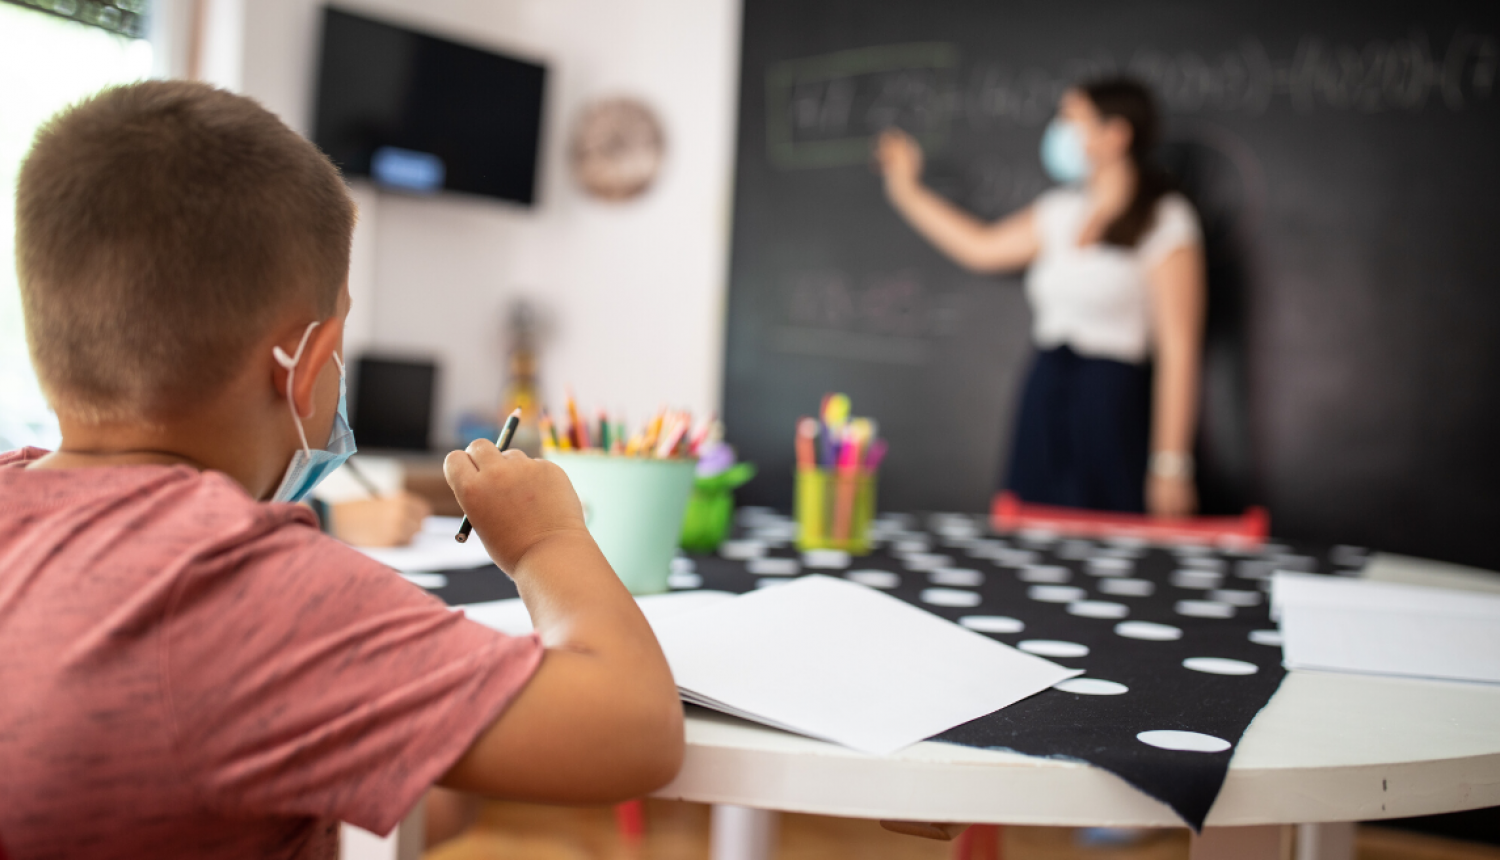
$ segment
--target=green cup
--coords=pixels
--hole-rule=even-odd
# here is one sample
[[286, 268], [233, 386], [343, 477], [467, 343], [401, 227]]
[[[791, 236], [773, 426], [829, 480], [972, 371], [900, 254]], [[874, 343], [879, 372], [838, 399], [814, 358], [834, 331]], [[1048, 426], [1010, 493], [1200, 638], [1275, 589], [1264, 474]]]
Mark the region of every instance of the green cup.
[[581, 500], [588, 529], [607, 560], [633, 595], [665, 593], [672, 559], [678, 543], [687, 503], [694, 481], [695, 463], [689, 460], [662, 460], [603, 455], [598, 453], [550, 452], [544, 456], [564, 469]]

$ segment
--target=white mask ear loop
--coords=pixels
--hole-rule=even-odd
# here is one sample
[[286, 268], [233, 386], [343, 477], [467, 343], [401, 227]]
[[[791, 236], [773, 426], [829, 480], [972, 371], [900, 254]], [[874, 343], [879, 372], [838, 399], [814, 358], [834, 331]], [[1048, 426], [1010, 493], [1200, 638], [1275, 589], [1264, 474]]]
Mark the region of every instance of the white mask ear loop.
[[273, 356], [280, 365], [288, 371], [287, 392], [288, 405], [297, 428], [304, 452], [312, 453], [302, 423], [302, 418], [296, 410], [293, 391], [293, 384], [295, 369], [298, 363], [313, 330], [318, 326], [320, 322], [314, 321], [307, 327], [294, 355], [288, 356], [279, 345], [273, 347]]

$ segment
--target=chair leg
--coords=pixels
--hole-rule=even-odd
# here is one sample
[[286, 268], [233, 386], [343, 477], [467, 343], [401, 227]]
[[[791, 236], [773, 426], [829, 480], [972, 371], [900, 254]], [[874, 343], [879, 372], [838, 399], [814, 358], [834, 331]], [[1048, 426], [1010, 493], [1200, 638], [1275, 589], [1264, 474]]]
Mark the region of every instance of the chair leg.
[[1002, 829], [1000, 825], [977, 824], [969, 827], [954, 841], [953, 860], [1002, 860], [1001, 843]]

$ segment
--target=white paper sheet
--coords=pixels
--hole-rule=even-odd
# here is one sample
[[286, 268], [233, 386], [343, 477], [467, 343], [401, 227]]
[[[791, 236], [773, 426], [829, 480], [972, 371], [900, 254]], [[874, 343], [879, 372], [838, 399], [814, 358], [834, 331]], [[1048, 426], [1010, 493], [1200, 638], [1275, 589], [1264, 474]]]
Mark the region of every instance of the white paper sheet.
[[887, 754], [1035, 694], [1082, 672], [1021, 652], [885, 594], [845, 580], [814, 575], [664, 618], [654, 625], [684, 699], [759, 722], [875, 754]]
[[357, 547], [360, 552], [401, 572], [423, 572], [466, 569], [490, 565], [492, 561], [477, 536], [472, 535], [465, 544], [454, 540], [462, 518], [430, 516], [424, 521], [422, 530], [415, 537], [410, 545], [404, 547], [380, 548]]
[[1281, 623], [1284, 665], [1290, 669], [1310, 669], [1500, 683], [1500, 596], [1437, 588], [1278, 572], [1273, 577], [1272, 606]]
[[[528, 612], [520, 599], [506, 599], [458, 606], [453, 609], [464, 611], [465, 615], [478, 623], [511, 635], [524, 635], [534, 629]], [[639, 597], [635, 599], [653, 630], [660, 620], [679, 613], [699, 608], [735, 597], [731, 592], [700, 590]]]

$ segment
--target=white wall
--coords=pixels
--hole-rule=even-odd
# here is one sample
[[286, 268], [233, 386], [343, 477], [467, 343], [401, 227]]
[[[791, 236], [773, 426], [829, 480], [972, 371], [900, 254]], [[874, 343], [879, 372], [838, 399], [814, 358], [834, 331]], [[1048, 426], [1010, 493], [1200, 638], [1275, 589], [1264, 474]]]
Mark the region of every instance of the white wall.
[[[551, 321], [541, 352], [544, 395], [555, 405], [570, 384], [586, 407], [622, 410], [635, 422], [663, 403], [707, 413], [719, 406], [739, 36], [739, 0], [343, 0], [344, 7], [460, 40], [543, 61], [549, 66], [538, 205], [531, 209], [456, 195], [419, 200], [356, 187], [360, 214], [350, 284], [355, 304], [347, 331], [351, 354], [364, 348], [437, 357], [442, 368], [436, 432], [440, 441], [453, 433], [461, 410], [496, 408], [504, 380], [504, 313], [517, 297], [533, 298]], [[597, 202], [582, 193], [567, 170], [566, 147], [574, 120], [586, 102], [615, 93], [638, 96], [657, 109], [668, 137], [668, 157], [661, 176], [643, 198], [623, 204]], [[320, 8], [318, 0], [253, 0], [243, 3], [240, 88], [305, 132], [310, 121]]]

